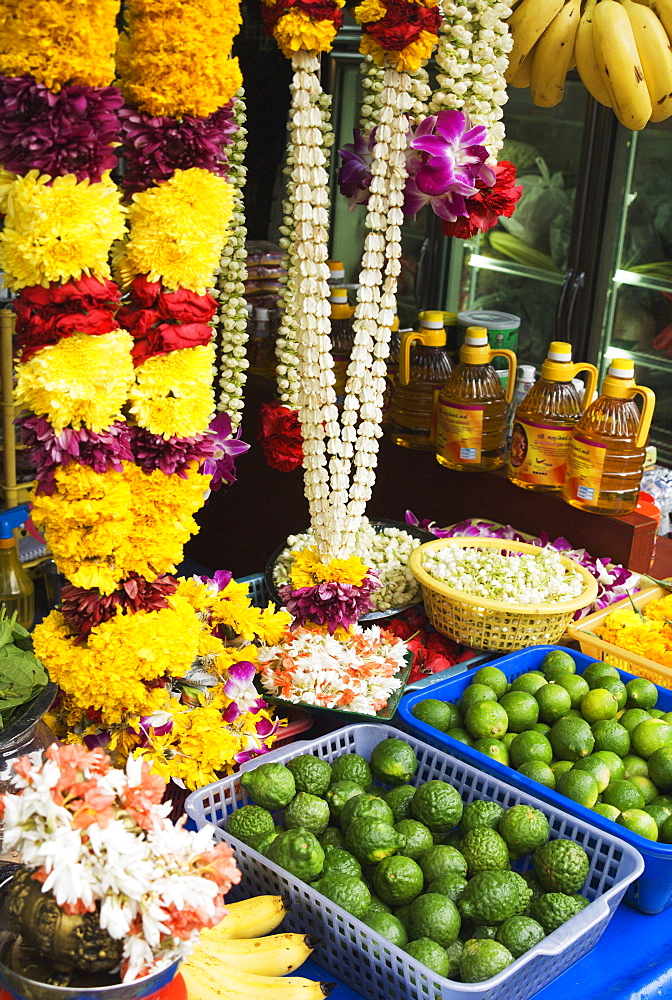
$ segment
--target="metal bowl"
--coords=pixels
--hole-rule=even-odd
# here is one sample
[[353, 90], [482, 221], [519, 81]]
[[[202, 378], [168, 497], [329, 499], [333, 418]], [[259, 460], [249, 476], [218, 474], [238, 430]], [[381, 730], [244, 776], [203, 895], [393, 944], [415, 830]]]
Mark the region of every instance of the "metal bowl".
[[[376, 530], [380, 531], [390, 527], [396, 528], [404, 531], [422, 543], [433, 540], [435, 536], [430, 532], [410, 524], [393, 520], [383, 519], [373, 519], [369, 522]], [[277, 606], [282, 606], [283, 602], [279, 595], [273, 579], [273, 571], [279, 557], [286, 547], [286, 543], [277, 548], [268, 560], [265, 570], [265, 584], [271, 599]], [[372, 621], [392, 617], [422, 602], [420, 593], [417, 598], [397, 607], [383, 611], [373, 611], [361, 617], [360, 622]]]

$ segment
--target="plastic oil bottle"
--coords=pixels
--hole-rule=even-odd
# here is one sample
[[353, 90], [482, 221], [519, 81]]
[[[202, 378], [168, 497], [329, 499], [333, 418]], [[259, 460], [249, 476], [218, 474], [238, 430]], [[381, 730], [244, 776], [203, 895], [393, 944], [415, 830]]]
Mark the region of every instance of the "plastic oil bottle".
[[[585, 407], [592, 400], [597, 378], [597, 369], [592, 364], [572, 363], [571, 344], [557, 341], [550, 344], [542, 369], [540, 380], [533, 385], [516, 408], [511, 437], [508, 468], [508, 478], [519, 487], [540, 492], [560, 492], [563, 486], [571, 434]], [[572, 381], [582, 371], [587, 373], [586, 387], [581, 397]]]
[[[508, 407], [514, 391], [516, 363], [516, 356], [511, 350], [489, 348], [487, 329], [480, 327], [468, 327], [460, 353], [460, 360], [439, 395], [436, 452], [437, 461], [446, 467], [460, 471], [495, 470], [504, 464]], [[506, 391], [492, 363], [494, 356], [504, 356], [508, 363], [508, 378]]]
[[[600, 395], [587, 409], [573, 429], [562, 496], [570, 505], [597, 513], [620, 515], [629, 513], [636, 508], [645, 458], [647, 438], [655, 405], [655, 395], [651, 389], [635, 384], [633, 361], [623, 358], [614, 358], [603, 381]], [[634, 400], [638, 394], [643, 402], [641, 414]]]
[[443, 312], [426, 311], [421, 314], [418, 331], [406, 331], [401, 335], [399, 357], [399, 371], [394, 383], [390, 413], [390, 423], [389, 436], [394, 443], [406, 448], [431, 451], [435, 450], [436, 432], [435, 410], [437, 395], [449, 376], [452, 368], [446, 344], [446, 331], [444, 327]]
[[34, 616], [34, 584], [19, 561], [16, 541], [13, 531], [30, 518], [28, 505], [24, 504], [0, 513], [0, 602], [10, 617], [16, 609], [18, 622], [28, 630], [32, 627]]
[[331, 341], [335, 381], [334, 385], [337, 406], [342, 407], [344, 402], [348, 368], [354, 343], [354, 330], [353, 319], [355, 311], [355, 307], [349, 305], [347, 290], [344, 286], [335, 286], [330, 289], [329, 299], [331, 306], [330, 318], [331, 326]]

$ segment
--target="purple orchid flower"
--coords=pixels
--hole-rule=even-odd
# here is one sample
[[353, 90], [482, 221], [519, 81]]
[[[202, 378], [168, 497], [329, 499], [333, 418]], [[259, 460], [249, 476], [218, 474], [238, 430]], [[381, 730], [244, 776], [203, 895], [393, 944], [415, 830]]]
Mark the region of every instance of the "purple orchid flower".
[[349, 199], [349, 210], [352, 211], [358, 204], [365, 204], [368, 200], [370, 186], [372, 177], [371, 168], [373, 160], [373, 150], [375, 143], [374, 133], [368, 140], [364, 139], [359, 130], [354, 130], [354, 142], [346, 144], [339, 150], [342, 162], [338, 175], [338, 182], [341, 193]]
[[405, 522], [409, 524], [431, 533], [439, 538], [448, 537], [450, 531], [438, 528], [435, 521], [431, 521], [428, 519], [418, 520], [411, 510], [406, 510], [405, 515]]
[[250, 445], [240, 440], [241, 427], [234, 436], [230, 416], [226, 413], [220, 413], [212, 421], [209, 429], [211, 438], [214, 442], [214, 455], [206, 460], [202, 470], [204, 474], [213, 476], [209, 487], [211, 491], [217, 490], [223, 482], [231, 483], [236, 481], [235, 466], [234, 461], [235, 457], [249, 450]]
[[256, 670], [255, 665], [249, 661], [241, 661], [230, 666], [227, 671], [227, 679], [224, 685], [224, 694], [236, 704], [237, 714], [232, 718], [224, 718], [228, 722], [234, 721], [238, 715], [247, 712], [257, 712], [263, 705], [253, 683]]
[[[268, 745], [254, 746], [252, 738], [248, 737], [250, 745], [245, 749], [234, 755], [234, 760], [241, 764], [266, 753], [272, 748]], [[262, 717], [256, 724], [256, 734], [259, 739], [266, 741], [277, 732], [279, 728], [279, 721], [277, 718], [272, 721]], [[264, 702], [262, 707], [266, 707]]]
[[209, 593], [215, 595], [221, 593], [226, 588], [233, 578], [231, 571], [219, 570], [215, 572], [213, 577], [201, 576], [196, 578], [206, 585]]

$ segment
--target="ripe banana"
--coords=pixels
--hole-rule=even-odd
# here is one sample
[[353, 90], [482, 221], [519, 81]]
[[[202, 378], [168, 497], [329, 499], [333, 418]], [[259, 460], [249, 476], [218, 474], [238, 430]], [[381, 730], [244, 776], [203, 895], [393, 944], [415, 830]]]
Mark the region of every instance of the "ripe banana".
[[623, 5], [617, 0], [599, 0], [593, 14], [593, 24], [595, 47], [600, 70], [610, 86], [612, 95], [612, 106], [618, 120], [628, 129], [641, 130], [651, 118], [652, 108], [641, 61], [628, 15]]
[[530, 86], [532, 101], [538, 107], [553, 107], [561, 101], [564, 91], [565, 80], [573, 54], [575, 38], [580, 19], [581, 0], [568, 0], [542, 33], [533, 49]]
[[199, 961], [202, 965], [209, 964], [214, 969], [219, 961], [236, 968], [240, 972], [247, 972], [265, 976], [283, 976], [293, 972], [308, 959], [317, 943], [316, 939], [308, 935], [285, 933], [247, 939], [221, 941], [215, 944], [199, 941], [190, 958]]
[[216, 971], [210, 968], [204, 968], [192, 962], [191, 958], [179, 967], [185, 982], [190, 1000], [263, 1000], [267, 997], [271, 1000], [322, 1000], [333, 990], [333, 984], [317, 982], [303, 977], [266, 977], [242, 972], [232, 967], [220, 963]]
[[611, 96], [609, 86], [604, 80], [599, 68], [594, 40], [594, 33], [593, 16], [597, 0], [587, 0], [583, 13], [580, 20], [575, 41], [575, 53], [577, 71], [584, 85], [594, 99], [604, 106], [611, 107]]
[[535, 48], [533, 47], [522, 62], [516, 76], [509, 81], [510, 86], [517, 88], [526, 88], [530, 86], [531, 74], [531, 69]]
[[204, 944], [210, 942], [263, 936], [275, 930], [282, 921], [291, 903], [288, 897], [277, 895], [261, 895], [226, 905], [227, 915], [218, 926], [204, 930], [199, 937], [199, 942]]
[[637, 1], [648, 7], [654, 12], [660, 21], [668, 37], [672, 40], [672, 0], [639, 0]]
[[621, 0], [628, 16], [643, 69], [645, 80], [652, 106], [651, 120], [655, 122], [667, 119], [672, 113], [672, 52], [667, 34], [655, 13], [648, 7], [630, 0]]
[[563, 6], [564, 0], [522, 0], [508, 19], [509, 31], [513, 39], [513, 45], [509, 55], [509, 64], [504, 76], [508, 84], [517, 74], [525, 58], [535, 44], [539, 37]]

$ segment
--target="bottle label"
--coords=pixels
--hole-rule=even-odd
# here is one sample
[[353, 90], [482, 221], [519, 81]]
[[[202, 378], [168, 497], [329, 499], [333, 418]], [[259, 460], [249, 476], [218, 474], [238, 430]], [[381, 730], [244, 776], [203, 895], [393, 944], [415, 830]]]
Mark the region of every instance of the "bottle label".
[[461, 464], [468, 463], [480, 464], [483, 424], [483, 407], [478, 405], [464, 404], [448, 404], [440, 400], [439, 404], [437, 438], [437, 452], [443, 457], [452, 462]]
[[596, 505], [599, 500], [601, 479], [607, 451], [607, 445], [596, 442], [586, 438], [574, 436], [571, 441], [567, 459], [567, 466], [565, 488], [567, 499], [579, 501], [587, 505]]
[[568, 451], [572, 433], [571, 429], [516, 419], [513, 426], [510, 448], [509, 465], [516, 479], [529, 484], [562, 487], [565, 476]]

